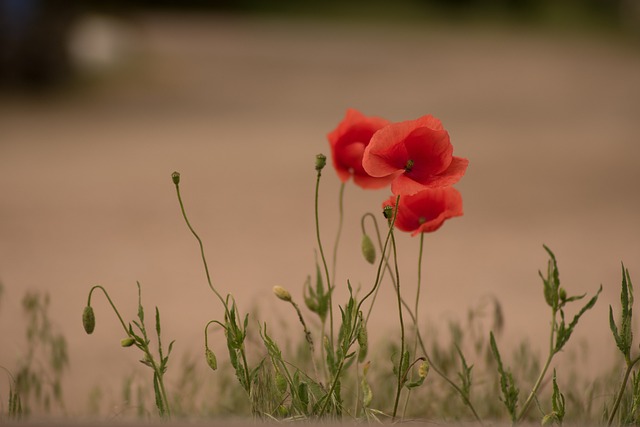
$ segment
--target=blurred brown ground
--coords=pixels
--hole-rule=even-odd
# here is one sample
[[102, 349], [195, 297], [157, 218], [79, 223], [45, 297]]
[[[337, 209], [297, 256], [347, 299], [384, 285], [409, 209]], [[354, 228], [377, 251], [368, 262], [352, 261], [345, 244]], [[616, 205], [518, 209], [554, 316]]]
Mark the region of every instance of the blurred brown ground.
[[[609, 367], [616, 350], [608, 328], [608, 305], [619, 311], [620, 261], [624, 261], [633, 278], [640, 277], [640, 54], [637, 49], [611, 39], [571, 34], [482, 28], [394, 26], [209, 16], [146, 15], [137, 20], [135, 55], [109, 76], [94, 77], [65, 92], [36, 99], [13, 94], [0, 99], [0, 278], [6, 287], [0, 307], [0, 364], [10, 368], [22, 352], [24, 329], [19, 302], [25, 291], [37, 289], [51, 293], [54, 324], [67, 335], [72, 366], [64, 386], [70, 414], [85, 412], [88, 392], [98, 384], [117, 402], [123, 376], [142, 368], [133, 352], [118, 346], [123, 333], [101, 294], [93, 296], [98, 325], [93, 336], [85, 336], [79, 319], [91, 284], [104, 284], [128, 320], [135, 316], [136, 280], [141, 282], [148, 314], [156, 304], [162, 312], [164, 340], [175, 339], [175, 369], [184, 355], [201, 355], [203, 324], [224, 314], [207, 287], [197, 245], [181, 218], [170, 175], [175, 169], [182, 173], [182, 192], [191, 221], [203, 239], [215, 284], [222, 293], [232, 292], [243, 311], [257, 308], [260, 318], [274, 321], [274, 336], [300, 340], [295, 315], [271, 295], [272, 285], [283, 285], [301, 302], [304, 277], [314, 272], [313, 161], [316, 152], [329, 153], [326, 137], [349, 107], [393, 120], [413, 119], [429, 112], [440, 118], [450, 133], [456, 154], [470, 159], [469, 171], [457, 187], [463, 194], [466, 213], [426, 238], [421, 319], [445, 335], [449, 319], [465, 319], [466, 311], [490, 294], [502, 302], [507, 326], [499, 339], [504, 352], [525, 337], [543, 354], [547, 342], [548, 316], [537, 271], [546, 268], [545, 243], [557, 254], [563, 284], [570, 294], [594, 293], [600, 284], [605, 288], [596, 307], [585, 316], [556, 366], [586, 364], [594, 375]], [[359, 255], [361, 214], [378, 211], [387, 192], [365, 192], [349, 184], [346, 190], [346, 218], [338, 268], [337, 303], [344, 300], [347, 279], [367, 290], [375, 272]], [[338, 181], [329, 166], [321, 183], [322, 233], [327, 249], [332, 246], [337, 220]], [[415, 289], [418, 240], [404, 235], [398, 237], [403, 287], [409, 300]], [[375, 331], [397, 334], [388, 282], [374, 313]]]

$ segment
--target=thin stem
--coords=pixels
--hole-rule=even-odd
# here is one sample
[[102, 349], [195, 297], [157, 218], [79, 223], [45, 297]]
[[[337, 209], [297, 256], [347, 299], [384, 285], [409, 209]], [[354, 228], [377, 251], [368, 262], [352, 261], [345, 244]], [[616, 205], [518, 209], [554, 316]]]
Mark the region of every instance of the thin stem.
[[[424, 233], [420, 233], [420, 238], [418, 259], [417, 280], [417, 286], [415, 302], [414, 309], [414, 315], [413, 320], [415, 332], [414, 339], [413, 353], [415, 356], [417, 352], [418, 340], [418, 323], [419, 303], [421, 291], [422, 262], [424, 242]], [[411, 394], [411, 389], [407, 393], [404, 407], [403, 412], [403, 417], [404, 419], [409, 402]]]
[[226, 312], [228, 312], [228, 308], [226, 303], [219, 292], [215, 288], [212, 283], [207, 262], [205, 256], [203, 244], [201, 239], [191, 225], [186, 213], [180, 192], [179, 184], [175, 184], [176, 191], [179, 203], [183, 217], [189, 229], [194, 236], [197, 240], [199, 244], [201, 255], [205, 270], [208, 285], [218, 298], [224, 306]]
[[[418, 343], [424, 355], [432, 370], [434, 371], [457, 392], [465, 405], [469, 408], [477, 422], [481, 425], [484, 425], [481, 419], [470, 400], [466, 396], [460, 388], [460, 387], [447, 377], [445, 373], [434, 364], [428, 353], [420, 332], [417, 326], [417, 321], [409, 305], [403, 300], [402, 302], [407, 313], [412, 319], [417, 328]], [[388, 259], [385, 259], [385, 269], [390, 271], [391, 267], [389, 264]], [[391, 274], [391, 279], [395, 288], [395, 278]], [[381, 247], [382, 243], [378, 234], [378, 242]], [[383, 257], [386, 250], [386, 243], [383, 252]]]
[[[394, 261], [396, 280], [397, 280], [396, 291], [398, 307], [398, 312], [401, 332], [400, 357], [398, 367], [398, 380], [395, 401], [392, 417], [392, 421], [395, 420], [403, 383], [403, 367], [405, 340], [405, 331], [402, 310], [402, 302], [400, 288], [400, 280], [397, 259], [397, 249], [394, 235], [392, 232], [391, 238]], [[396, 211], [398, 208], [396, 203], [396, 205]]]
[[550, 364], [553, 357], [555, 355], [554, 342], [556, 326], [556, 319], [557, 309], [553, 308], [552, 313], [551, 328], [549, 344], [549, 354], [543, 368], [532, 389], [527, 399], [523, 405], [519, 415], [516, 418], [516, 422], [521, 421], [527, 411], [529, 406], [535, 397], [538, 390], [545, 376]]
[[328, 301], [330, 320], [330, 339], [331, 347], [333, 347], [334, 328], [333, 323], [332, 293], [332, 288], [329, 270], [327, 264], [320, 236], [319, 213], [319, 187], [321, 176], [321, 170], [318, 168], [315, 190], [315, 216], [316, 234], [317, 242], [323, 265], [327, 282], [328, 294]]
[[332, 269], [333, 267], [332, 276], [332, 283], [335, 283], [336, 278], [337, 262], [337, 257], [338, 249], [342, 231], [344, 219], [344, 191], [346, 186], [346, 182], [342, 182], [340, 187], [339, 194], [339, 200], [338, 204], [339, 212], [339, 219], [337, 232], [333, 250]]
[[115, 305], [108, 294], [108, 292], [100, 285], [96, 285], [91, 288], [88, 297], [87, 307], [91, 305], [91, 300], [92, 294], [95, 289], [99, 289], [103, 292], [118, 318], [126, 334], [129, 335], [129, 331], [127, 327]]
[[318, 371], [315, 359], [315, 353], [314, 344], [311, 333], [308, 328], [305, 321], [301, 311], [298, 305], [294, 300], [290, 300], [291, 305], [293, 306], [295, 310], [298, 315], [301, 325], [302, 324], [305, 335], [305, 338], [308, 344], [311, 355], [311, 359], [316, 379], [320, 380], [319, 379]]
[[[376, 279], [372, 288], [359, 302], [354, 313], [359, 313], [362, 305], [374, 292], [377, 289], [380, 282], [382, 267], [384, 263], [384, 255], [386, 252], [388, 244], [391, 238], [393, 229], [397, 215], [397, 209], [394, 209], [394, 213], [389, 225], [389, 229], [382, 252], [383, 256], [382, 256], [377, 269]], [[343, 355], [341, 359], [332, 382], [331, 386], [327, 395], [326, 400], [320, 411], [319, 416], [322, 416], [328, 407], [329, 399], [335, 390], [345, 361], [345, 355]], [[353, 337], [357, 324], [357, 322], [349, 332], [349, 342], [353, 342]], [[396, 201], [396, 207], [398, 204], [401, 196], [397, 196]]]
[[629, 376], [633, 368], [638, 361], [640, 361], [640, 355], [638, 357], [632, 360], [627, 360], [627, 366], [624, 377], [619, 390], [616, 396], [615, 402], [608, 420], [607, 426], [611, 426], [615, 417], [616, 412], [617, 412], [623, 396]]
[[[382, 242], [380, 233], [376, 217], [370, 212], [363, 215], [361, 219], [361, 226], [363, 234], [366, 234], [365, 227], [365, 219], [369, 216], [372, 220], [376, 233], [378, 244], [382, 251]], [[379, 291], [379, 287], [377, 287], [374, 294], [365, 319], [365, 325], [367, 324], [372, 312], [373, 307], [375, 303]], [[387, 256], [385, 252], [381, 253], [381, 257]], [[383, 269], [381, 279], [384, 275], [385, 269]], [[385, 264], [388, 266], [388, 259]]]

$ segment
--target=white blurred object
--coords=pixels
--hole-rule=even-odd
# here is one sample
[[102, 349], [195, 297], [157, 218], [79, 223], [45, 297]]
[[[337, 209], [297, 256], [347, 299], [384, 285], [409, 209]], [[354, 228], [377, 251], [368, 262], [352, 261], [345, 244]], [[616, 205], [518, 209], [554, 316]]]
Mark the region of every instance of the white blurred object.
[[69, 53], [76, 68], [81, 71], [94, 73], [108, 71], [122, 64], [133, 52], [135, 39], [133, 30], [130, 26], [119, 20], [105, 16], [89, 15], [80, 19], [72, 30], [69, 42]]

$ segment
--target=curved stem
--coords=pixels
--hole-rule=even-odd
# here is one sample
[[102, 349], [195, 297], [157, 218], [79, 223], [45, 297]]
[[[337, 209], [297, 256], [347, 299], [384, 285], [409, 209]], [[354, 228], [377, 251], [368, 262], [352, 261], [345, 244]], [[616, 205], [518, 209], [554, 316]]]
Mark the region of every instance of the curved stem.
[[615, 402], [608, 420], [607, 426], [611, 426], [615, 417], [616, 412], [617, 412], [623, 396], [629, 376], [633, 368], [638, 361], [640, 361], [640, 355], [638, 357], [632, 360], [627, 360], [627, 366], [624, 377], [619, 390], [616, 396]]
[[[401, 392], [403, 384], [403, 377], [404, 375], [403, 368], [405, 340], [405, 331], [402, 310], [402, 302], [400, 288], [400, 280], [397, 259], [397, 249], [394, 235], [392, 232], [391, 237], [392, 247], [394, 259], [394, 263], [396, 279], [396, 290], [400, 328], [401, 332], [400, 353], [398, 368], [397, 388], [392, 417], [392, 421], [395, 420]], [[397, 203], [396, 205], [396, 211], [397, 209]]]
[[108, 294], [105, 288], [100, 285], [96, 285], [91, 288], [88, 297], [87, 307], [91, 305], [91, 300], [92, 294], [95, 289], [99, 289], [103, 292], [118, 318], [126, 334], [129, 335], [129, 331], [127, 327], [115, 305]]
[[227, 313], [228, 311], [227, 305], [219, 292], [215, 288], [212, 283], [207, 262], [205, 256], [203, 244], [201, 239], [194, 229], [191, 225], [186, 213], [180, 192], [179, 184], [175, 184], [176, 191], [179, 203], [183, 217], [189, 229], [194, 236], [197, 240], [199, 244], [201, 255], [202, 260], [204, 265], [208, 285], [224, 306]]
[[[363, 234], [366, 234], [365, 225], [365, 219], [369, 216], [372, 220], [376, 233], [378, 244], [382, 252], [381, 257], [385, 257], [386, 250], [383, 250], [383, 247], [380, 233], [376, 217], [372, 213], [368, 212], [362, 216], [361, 221], [361, 227]], [[373, 297], [366, 316], [364, 321], [366, 326], [371, 315], [373, 307], [377, 298], [379, 288], [378, 286], [375, 290]], [[385, 272], [387, 269], [383, 269], [381, 279]], [[385, 264], [388, 266], [388, 259]]]
[[321, 170], [317, 170], [317, 176], [315, 190], [315, 216], [316, 234], [317, 242], [323, 265], [324, 268], [328, 291], [328, 301], [330, 320], [330, 342], [332, 348], [333, 346], [334, 329], [333, 322], [332, 290], [331, 280], [322, 244], [320, 236], [319, 215], [319, 187], [321, 176]]
[[[473, 405], [460, 388], [460, 387], [447, 377], [445, 373], [434, 364], [427, 351], [427, 350], [418, 327], [417, 330], [418, 343], [424, 355], [432, 370], [437, 374], [455, 390], [462, 400], [465, 405], [469, 408], [477, 422], [481, 425], [484, 425], [478, 413]], [[413, 323], [417, 326], [417, 321], [409, 305], [403, 300], [402, 302], [408, 315], [412, 318]], [[385, 269], [392, 270], [387, 259], [385, 262]], [[395, 278], [391, 274], [391, 279], [395, 288]], [[379, 245], [382, 246], [381, 238], [378, 238]], [[386, 244], [383, 252], [383, 257], [386, 250]]]
[[[374, 292], [377, 289], [380, 282], [382, 267], [384, 263], [384, 256], [389, 242], [391, 238], [393, 229], [397, 215], [397, 209], [394, 209], [394, 213], [389, 225], [389, 229], [382, 252], [383, 254], [379, 263], [376, 276], [376, 279], [372, 288], [358, 303], [356, 307], [355, 313], [359, 313], [362, 305]], [[326, 400], [320, 411], [319, 416], [322, 416], [328, 407], [329, 400], [335, 389], [345, 362], [345, 354], [341, 359], [337, 369], [328, 393], [326, 396]], [[355, 324], [349, 332], [349, 343], [353, 343], [353, 336], [357, 327]], [[396, 201], [396, 207], [398, 204], [401, 196], [397, 196]]]

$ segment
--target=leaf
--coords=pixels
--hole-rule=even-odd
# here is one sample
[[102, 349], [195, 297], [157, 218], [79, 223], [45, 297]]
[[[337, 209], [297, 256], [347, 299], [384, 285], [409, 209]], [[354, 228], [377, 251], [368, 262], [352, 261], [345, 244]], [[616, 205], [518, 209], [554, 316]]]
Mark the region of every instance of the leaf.
[[555, 349], [554, 350], [555, 353], [559, 352], [569, 339], [572, 333], [580, 318], [583, 314], [594, 306], [602, 290], [602, 285], [597, 292], [574, 317], [568, 327], [564, 327], [564, 314], [561, 310], [561, 314], [563, 318], [562, 322], [558, 330]]
[[502, 396], [500, 399], [503, 402], [509, 413], [513, 422], [515, 423], [517, 414], [516, 411], [519, 391], [516, 387], [511, 372], [505, 371], [503, 365], [493, 333], [494, 332], [490, 332], [490, 343], [491, 349], [498, 366], [499, 379]]

